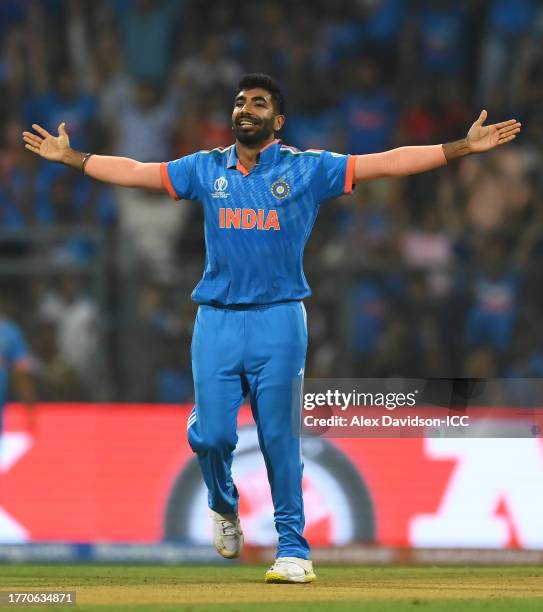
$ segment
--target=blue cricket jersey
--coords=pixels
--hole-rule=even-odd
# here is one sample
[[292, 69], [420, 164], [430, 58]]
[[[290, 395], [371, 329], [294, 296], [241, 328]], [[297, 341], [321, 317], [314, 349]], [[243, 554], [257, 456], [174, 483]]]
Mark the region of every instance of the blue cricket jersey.
[[14, 324], [7, 320], [0, 318], [0, 410], [6, 399], [9, 376], [9, 370], [12, 368], [22, 368], [27, 369], [29, 365], [29, 356], [24, 338], [18, 327]]
[[304, 299], [311, 294], [303, 269], [303, 252], [321, 202], [353, 191], [354, 157], [323, 151], [300, 151], [277, 140], [261, 150], [257, 164], [249, 173], [237, 158], [235, 146], [198, 152], [161, 165], [162, 182], [174, 199], [200, 200], [203, 204], [204, 212], [206, 254], [204, 275], [192, 293], [192, 299], [201, 304], [223, 306], [267, 304]]

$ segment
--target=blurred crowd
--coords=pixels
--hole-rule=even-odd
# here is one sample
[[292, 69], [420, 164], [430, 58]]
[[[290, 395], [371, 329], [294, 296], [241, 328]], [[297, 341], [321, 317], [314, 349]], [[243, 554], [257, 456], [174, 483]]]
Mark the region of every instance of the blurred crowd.
[[[364, 154], [406, 145], [433, 144], [462, 138], [483, 107], [492, 123], [514, 117], [524, 124], [516, 143], [482, 156], [472, 156], [437, 171], [396, 180], [381, 180], [359, 185], [353, 195], [324, 204], [306, 250], [306, 270], [315, 295], [308, 300], [310, 343], [306, 376], [543, 377], [542, 283], [543, 227], [541, 165], [543, 161], [543, 5], [536, 0], [230, 0], [93, 0], [3, 0], [0, 4], [0, 291], [8, 295], [8, 315], [20, 323], [31, 346], [41, 398], [55, 400], [191, 401], [192, 393], [189, 349], [195, 305], [188, 298], [203, 269], [202, 211], [197, 203], [173, 203], [167, 195], [112, 188], [30, 154], [21, 144], [20, 133], [36, 122], [54, 132], [63, 121], [77, 150], [131, 157], [143, 161], [162, 161], [232, 142], [230, 116], [237, 78], [249, 71], [272, 73], [284, 89], [288, 114], [282, 140], [301, 149], [314, 148]], [[53, 244], [43, 243], [42, 237], [61, 228], [64, 232]]]

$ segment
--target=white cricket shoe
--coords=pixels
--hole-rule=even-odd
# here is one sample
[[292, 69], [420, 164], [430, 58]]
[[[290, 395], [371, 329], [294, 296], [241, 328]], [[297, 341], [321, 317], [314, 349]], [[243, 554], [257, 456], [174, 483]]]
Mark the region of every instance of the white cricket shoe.
[[265, 578], [265, 583], [307, 583], [314, 582], [316, 578], [311, 561], [299, 558], [291, 557], [278, 557], [266, 573]]
[[214, 544], [218, 553], [225, 558], [231, 559], [239, 557], [243, 549], [244, 541], [243, 533], [241, 528], [238, 514], [221, 514], [214, 511], [210, 510], [213, 521], [213, 534]]

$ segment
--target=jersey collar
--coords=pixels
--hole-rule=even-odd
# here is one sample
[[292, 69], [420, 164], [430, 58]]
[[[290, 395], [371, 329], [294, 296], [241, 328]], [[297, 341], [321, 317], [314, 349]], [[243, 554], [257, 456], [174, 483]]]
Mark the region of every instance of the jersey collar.
[[[280, 147], [280, 139], [276, 139], [269, 143], [260, 150], [257, 165], [261, 166], [275, 163], [279, 155]], [[227, 168], [234, 168], [240, 171], [245, 175], [249, 174], [237, 157], [236, 144], [231, 145], [227, 160]]]

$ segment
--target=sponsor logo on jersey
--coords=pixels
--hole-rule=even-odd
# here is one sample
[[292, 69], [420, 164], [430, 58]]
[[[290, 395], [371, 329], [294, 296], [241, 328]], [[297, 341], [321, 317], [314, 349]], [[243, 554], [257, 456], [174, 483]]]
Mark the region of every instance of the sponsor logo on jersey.
[[223, 175], [214, 181], [213, 186], [214, 190], [211, 194], [213, 198], [228, 198], [230, 194], [226, 191], [228, 187], [228, 181]]
[[269, 230], [280, 230], [280, 225], [277, 211], [273, 209], [267, 211], [263, 209], [254, 210], [249, 208], [219, 208], [219, 227], [225, 229], [246, 229]]
[[289, 195], [290, 191], [290, 185], [286, 181], [282, 180], [278, 180], [273, 183], [271, 187], [271, 192], [274, 197], [278, 199], [284, 199]]

